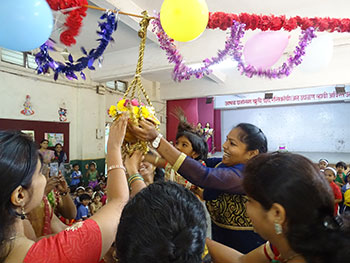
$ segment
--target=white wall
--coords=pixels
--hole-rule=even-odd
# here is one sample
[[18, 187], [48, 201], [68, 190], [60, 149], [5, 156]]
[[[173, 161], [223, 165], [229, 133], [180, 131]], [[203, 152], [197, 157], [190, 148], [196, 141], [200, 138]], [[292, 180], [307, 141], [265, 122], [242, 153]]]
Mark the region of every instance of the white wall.
[[268, 140], [268, 145], [269, 151], [276, 151], [280, 145], [285, 145], [290, 152], [297, 152], [309, 157], [312, 161], [316, 162], [321, 158], [327, 158], [332, 164], [342, 160], [349, 164], [350, 160], [350, 122], [347, 120], [350, 112], [350, 103], [343, 103], [336, 103], [312, 104], [303, 105], [248, 108], [244, 108], [232, 110], [226, 110], [222, 111], [222, 144], [231, 129], [240, 122], [252, 123], [262, 129]]
[[[0, 61], [0, 96], [1, 100], [0, 111], [0, 118], [31, 120], [50, 121], [59, 122], [58, 108], [62, 103], [66, 103], [68, 121], [70, 124], [70, 159], [96, 159], [105, 157], [104, 148], [105, 142], [104, 138], [100, 139], [96, 139], [96, 129], [100, 129], [104, 132], [106, 122], [112, 121], [107, 114], [107, 110], [112, 104], [116, 104], [118, 100], [122, 97], [121, 93], [107, 91], [103, 96], [96, 93], [96, 83], [89, 81], [67, 81], [62, 78], [55, 82], [52, 80], [52, 76], [38, 76], [30, 70], [8, 64]], [[145, 82], [144, 85], [154, 103], [156, 110], [160, 115], [165, 116], [165, 102], [159, 99], [159, 85], [153, 82]], [[26, 95], [30, 95], [33, 108], [35, 114], [31, 116], [24, 116], [19, 112], [22, 110]], [[161, 131], [165, 134], [165, 122], [161, 127]]]

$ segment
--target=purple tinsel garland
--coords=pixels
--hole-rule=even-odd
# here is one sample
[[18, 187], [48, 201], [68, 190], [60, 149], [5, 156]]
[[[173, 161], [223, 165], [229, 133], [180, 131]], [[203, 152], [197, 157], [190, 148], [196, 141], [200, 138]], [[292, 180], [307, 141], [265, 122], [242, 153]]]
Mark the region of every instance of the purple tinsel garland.
[[69, 62], [64, 63], [57, 62], [49, 55], [49, 51], [55, 51], [52, 41], [48, 41], [40, 47], [40, 52], [36, 54], [35, 59], [38, 66], [36, 70], [38, 74], [43, 74], [47, 73], [50, 67], [54, 72], [54, 80], [57, 80], [59, 74], [63, 74], [70, 80], [74, 79], [78, 79], [77, 75], [73, 72], [80, 72], [80, 75], [85, 81], [86, 77], [82, 70], [88, 68], [91, 70], [95, 70], [93, 64], [97, 59], [101, 64], [102, 56], [110, 41], [114, 41], [112, 35], [117, 28], [118, 22], [116, 17], [113, 12], [109, 12], [102, 15], [99, 19], [106, 19], [106, 21], [102, 23], [99, 22], [100, 31], [97, 32], [100, 38], [97, 40], [101, 42], [98, 47], [87, 52], [84, 47], [81, 47], [81, 50], [85, 56], [83, 56], [76, 61], [78, 62], [74, 62], [73, 57], [70, 53], [69, 58], [68, 56]]
[[210, 59], [208, 58], [204, 59], [202, 67], [194, 69], [188, 66], [183, 62], [183, 58], [176, 46], [173, 39], [169, 38], [162, 28], [158, 14], [157, 18], [152, 21], [154, 27], [152, 31], [156, 33], [161, 49], [165, 50], [168, 58], [169, 63], [174, 63], [175, 65], [172, 75], [174, 80], [180, 82], [185, 79], [188, 80], [193, 76], [199, 79], [206, 75], [210, 74], [211, 70], [208, 68], [223, 61], [228, 54], [234, 60], [238, 62], [238, 70], [243, 74], [250, 78], [254, 76], [265, 77], [270, 79], [286, 77], [290, 74], [293, 68], [302, 62], [302, 56], [305, 55], [305, 49], [311, 41], [316, 36], [312, 27], [302, 31], [302, 34], [300, 38], [299, 44], [296, 48], [293, 55], [288, 58], [287, 62], [283, 63], [282, 66], [276, 69], [269, 69], [265, 70], [257, 69], [250, 65], [245, 65], [242, 59], [242, 53], [243, 45], [241, 45], [241, 40], [245, 33], [244, 31], [245, 25], [238, 22], [234, 21], [231, 27], [229, 36], [225, 42], [225, 49], [217, 51], [217, 56]]
[[[241, 73], [241, 74], [251, 78], [254, 76], [265, 77], [270, 79], [281, 78], [289, 76], [295, 66], [297, 66], [302, 63], [302, 58], [305, 54], [305, 48], [311, 43], [312, 39], [316, 37], [314, 31], [315, 31], [313, 27], [309, 27], [308, 29], [302, 31], [300, 36], [298, 45], [295, 49], [292, 55], [288, 57], [287, 62], [285, 62], [279, 67], [275, 69], [267, 69], [265, 70], [257, 69], [253, 66], [249, 65], [245, 65], [242, 59], [242, 50], [243, 46], [241, 45], [234, 49], [233, 53], [233, 57], [238, 63], [238, 69]], [[235, 27], [240, 27], [239, 23], [235, 21]]]

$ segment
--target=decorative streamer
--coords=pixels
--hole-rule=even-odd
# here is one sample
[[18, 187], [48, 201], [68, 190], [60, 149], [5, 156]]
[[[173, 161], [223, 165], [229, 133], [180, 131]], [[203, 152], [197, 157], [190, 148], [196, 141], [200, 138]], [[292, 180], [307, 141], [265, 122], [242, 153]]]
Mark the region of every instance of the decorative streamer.
[[[252, 79], [253, 76], [264, 77], [271, 79], [279, 78], [278, 79], [289, 76], [295, 66], [297, 66], [302, 63], [302, 58], [305, 54], [305, 48], [311, 43], [312, 39], [316, 37], [314, 33], [314, 29], [315, 28], [311, 27], [301, 32], [301, 36], [299, 38], [299, 45], [295, 49], [293, 53], [294, 55], [289, 56], [286, 62], [283, 63], [279, 68], [275, 69], [268, 69], [264, 70], [258, 69], [250, 65], [246, 65], [243, 61], [242, 56], [242, 50], [243, 46], [238, 44], [237, 44], [233, 50], [233, 59], [238, 62], [238, 69], [241, 73], [241, 74], [246, 76]], [[234, 27], [238, 27], [243, 24], [236, 22], [234, 22]], [[242, 30], [243, 34], [244, 36], [244, 32]]]
[[230, 32], [226, 41], [224, 50], [219, 50], [216, 57], [203, 59], [203, 66], [196, 68], [192, 68], [186, 65], [182, 56], [174, 43], [174, 40], [167, 36], [162, 27], [158, 15], [158, 18], [152, 21], [154, 26], [153, 31], [156, 33], [161, 49], [165, 50], [169, 63], [175, 64], [172, 76], [174, 80], [180, 82], [185, 79], [188, 80], [193, 76], [199, 79], [211, 72], [210, 67], [219, 63], [229, 56], [234, 60], [238, 62], [238, 70], [243, 74], [251, 78], [254, 76], [265, 77], [270, 79], [275, 78], [280, 78], [288, 76], [294, 67], [300, 64], [302, 60], [301, 58], [305, 53], [305, 49], [312, 39], [316, 36], [312, 27], [302, 31], [299, 44], [294, 51], [294, 55], [288, 58], [287, 62], [283, 63], [282, 66], [277, 69], [272, 69], [264, 70], [256, 69], [250, 65], [245, 65], [242, 59], [242, 51], [243, 47], [241, 41], [245, 33], [244, 30], [246, 25], [233, 21], [230, 28]]
[[80, 72], [80, 76], [85, 80], [86, 78], [83, 72], [84, 69], [88, 68], [91, 70], [95, 70], [95, 67], [93, 65], [97, 59], [100, 65], [102, 61], [102, 56], [109, 43], [114, 40], [111, 35], [117, 30], [118, 20], [116, 15], [112, 12], [109, 12], [102, 15], [99, 19], [106, 19], [106, 22], [99, 23], [100, 31], [97, 32], [100, 38], [98, 40], [100, 43], [98, 47], [87, 52], [84, 47], [81, 47], [81, 51], [85, 56], [80, 57], [75, 63], [71, 54], [70, 54], [68, 58], [69, 62], [63, 63], [55, 61], [50, 55], [48, 51], [55, 51], [52, 41], [48, 41], [40, 47], [40, 52], [36, 54], [35, 59], [38, 66], [36, 70], [38, 74], [44, 74], [48, 72], [50, 68], [54, 71], [54, 79], [57, 80], [59, 74], [63, 74], [70, 80], [78, 78], [75, 72]]
[[[60, 41], [67, 46], [70, 46], [76, 44], [76, 40], [75, 38], [79, 33], [82, 23], [83, 17], [85, 17], [87, 9], [85, 5], [89, 4], [87, 0], [46, 0], [52, 10], [58, 11], [62, 10], [63, 14], [67, 15], [64, 25], [66, 29], [60, 35]], [[72, 11], [68, 11], [69, 9], [76, 7], [81, 7]]]
[[[202, 67], [192, 68], [186, 65], [173, 40], [166, 35], [160, 23], [159, 14], [155, 17], [148, 17], [153, 20], [153, 31], [156, 32], [161, 48], [166, 51], [169, 62], [175, 64], [172, 76], [175, 81], [187, 80], [194, 76], [199, 79], [211, 72], [210, 67], [221, 62], [228, 57], [238, 62], [238, 70], [244, 75], [251, 77], [256, 76], [269, 78], [269, 79], [286, 77], [290, 74], [293, 68], [302, 62], [302, 56], [305, 55], [305, 48], [315, 36], [315, 31], [320, 31], [350, 33], [350, 19], [346, 18], [340, 19], [327, 17], [323, 18], [316, 17], [312, 18], [298, 16], [287, 18], [284, 16], [248, 14], [249, 13], [232, 14], [221, 12], [210, 12], [207, 28], [212, 29], [220, 28], [225, 31], [230, 27], [230, 32], [225, 44], [225, 48], [218, 51], [217, 56], [204, 59]], [[291, 31], [298, 28], [302, 29], [299, 43], [294, 52], [279, 68], [263, 70], [254, 68], [252, 65], [246, 65], [242, 59], [242, 46], [240, 42], [244, 34], [244, 30], [254, 30], [259, 29], [263, 31], [271, 30], [274, 31], [282, 30]], [[117, 25], [117, 21], [112, 22], [112, 10], [106, 15], [105, 13], [100, 19], [107, 18], [107, 22], [100, 24], [101, 32], [98, 32], [101, 38], [99, 47], [88, 52], [82, 47], [81, 49], [85, 56], [79, 58], [75, 63], [71, 54], [69, 57], [69, 62], [63, 63], [54, 61], [49, 54], [49, 50], [54, 50], [53, 43], [49, 41], [40, 47], [40, 51], [36, 56], [36, 61], [38, 65], [37, 70], [38, 74], [47, 73], [50, 67], [55, 72], [54, 79], [57, 80], [59, 74], [63, 74], [69, 79], [77, 79], [75, 72], [80, 72], [81, 77], [85, 80], [85, 74], [81, 71], [86, 68], [94, 70], [93, 63], [97, 60], [101, 63], [102, 59], [102, 55], [109, 42], [114, 39], [110, 36], [116, 29]], [[49, 4], [51, 9], [61, 11], [65, 14], [68, 14], [65, 25], [67, 29], [61, 34], [60, 38], [61, 42], [67, 45], [71, 45], [76, 43], [74, 37], [77, 35], [82, 24], [82, 17], [86, 16], [86, 12], [87, 8], [91, 8], [101, 10], [105, 9], [88, 5], [87, 0], [67, 0], [63, 1], [55, 0], [46, 0]], [[126, 15], [141, 17], [141, 16], [128, 13], [119, 12]], [[69, 8], [78, 8], [73, 11]]]
[[325, 18], [316, 17], [312, 18], [298, 16], [287, 18], [283, 15], [279, 16], [269, 15], [261, 15], [244, 13], [238, 14], [232, 14], [221, 12], [211, 12], [209, 15], [209, 20], [207, 28], [213, 29], [218, 28], [225, 31], [233, 25], [233, 20], [246, 25], [245, 30], [254, 30], [259, 29], [263, 31], [271, 30], [274, 31], [282, 30], [291, 31], [299, 28], [304, 31], [310, 27], [314, 27], [316, 31], [322, 32], [324, 31], [331, 32], [350, 33], [350, 18], [345, 18], [341, 19], [325, 17]]

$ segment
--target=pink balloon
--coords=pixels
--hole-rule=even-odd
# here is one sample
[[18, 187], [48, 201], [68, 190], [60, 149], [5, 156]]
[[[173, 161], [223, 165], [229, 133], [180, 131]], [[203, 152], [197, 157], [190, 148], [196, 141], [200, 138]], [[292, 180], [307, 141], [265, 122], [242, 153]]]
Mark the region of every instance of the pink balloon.
[[288, 44], [289, 40], [289, 33], [282, 31], [266, 31], [253, 35], [246, 43], [243, 52], [246, 63], [253, 66], [257, 69], [267, 69], [274, 65], [278, 61], [282, 55]]

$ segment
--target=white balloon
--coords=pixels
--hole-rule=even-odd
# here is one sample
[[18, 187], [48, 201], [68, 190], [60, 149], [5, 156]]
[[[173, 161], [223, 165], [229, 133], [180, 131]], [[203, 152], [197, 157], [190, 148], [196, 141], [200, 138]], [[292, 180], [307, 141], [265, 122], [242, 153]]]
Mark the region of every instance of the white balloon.
[[298, 66], [301, 71], [308, 72], [316, 72], [321, 70], [327, 68], [332, 58], [333, 54], [333, 49], [334, 45], [332, 35], [329, 33], [321, 35], [317, 35], [317, 37], [313, 39], [311, 43], [306, 47], [305, 52], [305, 56], [303, 56], [303, 62]]

